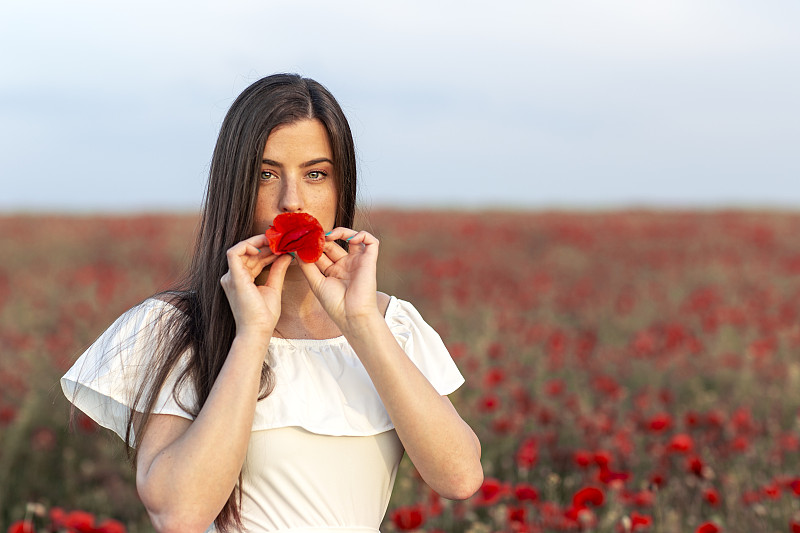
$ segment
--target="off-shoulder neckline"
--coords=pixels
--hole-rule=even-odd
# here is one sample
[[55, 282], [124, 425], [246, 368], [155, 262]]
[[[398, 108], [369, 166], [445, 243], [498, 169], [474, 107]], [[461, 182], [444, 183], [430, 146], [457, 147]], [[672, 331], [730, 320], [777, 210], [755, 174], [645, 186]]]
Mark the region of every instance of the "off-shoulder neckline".
[[[274, 337], [270, 338], [270, 345], [281, 346], [289, 346], [298, 347], [302, 346], [309, 347], [316, 347], [343, 344], [347, 342], [343, 334], [336, 337], [323, 339], [301, 339]], [[383, 318], [387, 321], [394, 316], [398, 304], [398, 300], [395, 296], [391, 295]], [[149, 301], [154, 304], [162, 303], [174, 308], [178, 309], [175, 305], [170, 302], [156, 298], [150, 298]]]

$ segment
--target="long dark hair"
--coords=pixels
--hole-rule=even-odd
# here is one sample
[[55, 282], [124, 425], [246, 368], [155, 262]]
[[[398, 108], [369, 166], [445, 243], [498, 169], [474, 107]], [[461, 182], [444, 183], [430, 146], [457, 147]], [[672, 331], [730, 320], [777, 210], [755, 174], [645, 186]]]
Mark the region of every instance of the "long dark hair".
[[[134, 402], [143, 417], [137, 421], [138, 431], [133, 432], [133, 413], [127, 423], [126, 440], [131, 445], [130, 454], [135, 464], [141, 439], [160, 390], [186, 351], [190, 350], [190, 360], [178, 379], [173, 395], [180, 404], [177, 392], [182, 386], [190, 386], [197, 396], [197, 405], [181, 406], [196, 416], [205, 402], [226, 359], [235, 335], [235, 321], [219, 281], [228, 269], [225, 251], [235, 244], [251, 236], [263, 150], [268, 136], [274, 128], [306, 119], [318, 119], [325, 126], [332, 147], [338, 196], [336, 226], [353, 227], [356, 199], [356, 163], [353, 139], [344, 113], [331, 93], [318, 82], [293, 74], [277, 74], [258, 80], [243, 91], [233, 103], [222, 124], [213, 155], [194, 254], [184, 278], [175, 288], [155, 296], [170, 302], [182, 312], [165, 314], [156, 356], [156, 369], [148, 383], [136, 392]], [[241, 525], [241, 472], [239, 482], [214, 522], [221, 532]], [[265, 364], [262, 371], [259, 400], [265, 398], [273, 388], [271, 369]]]

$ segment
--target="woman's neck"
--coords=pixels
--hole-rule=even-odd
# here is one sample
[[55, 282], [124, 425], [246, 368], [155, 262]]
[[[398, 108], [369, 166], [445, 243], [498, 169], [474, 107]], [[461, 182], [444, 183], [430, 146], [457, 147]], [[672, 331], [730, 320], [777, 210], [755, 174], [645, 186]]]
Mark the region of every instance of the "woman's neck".
[[284, 279], [281, 302], [281, 314], [275, 332], [276, 336], [299, 339], [304, 338], [314, 338], [321, 339], [337, 337], [342, 334], [327, 314], [311, 290], [306, 279], [298, 267], [293, 265], [288, 270]]

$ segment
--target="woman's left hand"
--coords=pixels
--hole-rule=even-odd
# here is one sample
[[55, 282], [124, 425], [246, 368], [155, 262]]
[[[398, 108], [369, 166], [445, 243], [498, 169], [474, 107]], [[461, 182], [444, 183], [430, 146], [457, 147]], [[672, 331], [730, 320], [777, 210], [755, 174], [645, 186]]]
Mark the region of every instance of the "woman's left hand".
[[[376, 271], [379, 241], [368, 232], [339, 227], [333, 230], [327, 235], [322, 257], [315, 263], [306, 263], [298, 259], [297, 261], [313, 292], [331, 318], [343, 332], [361, 318], [373, 318], [378, 311], [376, 295], [377, 288]], [[339, 239], [346, 239], [348, 244], [348, 251], [343, 250], [335, 241]]]

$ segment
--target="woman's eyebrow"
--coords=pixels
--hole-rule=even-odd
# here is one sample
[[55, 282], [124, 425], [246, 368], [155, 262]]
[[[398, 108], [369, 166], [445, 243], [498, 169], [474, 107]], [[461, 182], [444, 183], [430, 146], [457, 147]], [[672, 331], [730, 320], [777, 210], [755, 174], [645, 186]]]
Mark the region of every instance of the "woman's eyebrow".
[[[305, 162], [300, 165], [303, 168], [326, 162], [332, 164], [333, 164], [333, 161], [326, 157], [321, 157], [323, 158], [318, 158]], [[262, 160], [262, 164], [278, 167], [284, 167], [281, 163], [270, 159], [264, 158]]]
[[334, 163], [329, 159], [325, 157], [321, 157], [323, 158], [319, 158], [308, 161], [300, 165], [303, 167], [303, 168], [319, 164], [320, 163], [326, 162], [332, 164]]

